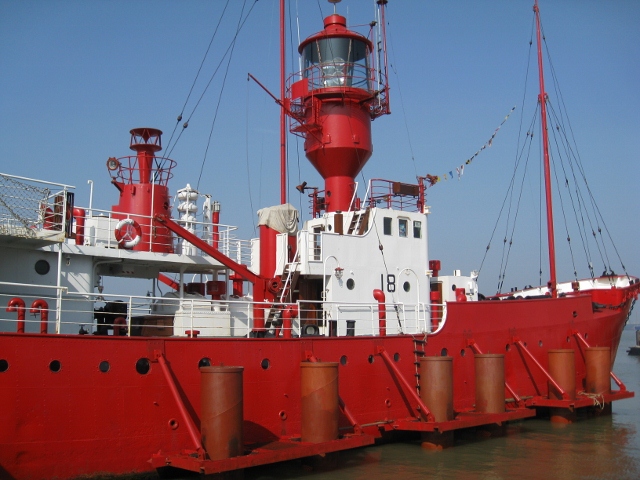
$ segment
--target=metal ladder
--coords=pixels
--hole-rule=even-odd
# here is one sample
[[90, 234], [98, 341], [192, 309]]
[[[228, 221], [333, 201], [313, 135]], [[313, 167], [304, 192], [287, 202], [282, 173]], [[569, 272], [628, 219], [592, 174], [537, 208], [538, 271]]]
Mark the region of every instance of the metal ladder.
[[414, 355], [415, 375], [416, 383], [416, 390], [419, 395], [420, 391], [420, 358], [425, 356], [425, 352], [427, 341], [427, 335], [425, 334], [423, 338], [419, 338], [413, 337], [414, 349], [413, 351]]

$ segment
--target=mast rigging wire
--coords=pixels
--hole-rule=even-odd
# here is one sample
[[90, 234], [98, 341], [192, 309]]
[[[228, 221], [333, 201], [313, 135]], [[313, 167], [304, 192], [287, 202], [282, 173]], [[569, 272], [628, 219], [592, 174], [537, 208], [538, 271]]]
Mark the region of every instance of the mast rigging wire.
[[[394, 74], [396, 79], [397, 85], [396, 87], [399, 95], [402, 114], [404, 124], [410, 151], [412, 164], [416, 178], [418, 174], [415, 158], [414, 152], [412, 144], [411, 135], [408, 124], [407, 116], [404, 104], [400, 80], [399, 74], [398, 73], [393, 62], [390, 62], [390, 66]], [[393, 46], [393, 42], [390, 35], [388, 35], [390, 46], [391, 44], [391, 54], [395, 57]]]
[[182, 120], [185, 109], [193, 91], [202, 69], [206, 59], [208, 55], [221, 23], [224, 16], [230, 0], [227, 0], [215, 28], [207, 48], [204, 54], [189, 91], [181, 110], [178, 116], [166, 148], [169, 149], [170, 145], [179, 123]]
[[[212, 137], [220, 106], [230, 66], [235, 48], [237, 38], [242, 26], [246, 20], [257, 0], [255, 0], [251, 9], [243, 21], [243, 18], [242, 18], [246, 4], [246, 0], [244, 1], [242, 7], [233, 41], [231, 43], [231, 48], [226, 67], [221, 87], [218, 95], [218, 99], [212, 121], [208, 139], [203, 158], [196, 187], [198, 189], [200, 183]], [[206, 88], [193, 110], [195, 111], [206, 90]], [[207, 89], [211, 82], [210, 80]], [[212, 75], [211, 80], [214, 79]]]
[[[549, 145], [549, 153], [554, 173], [555, 196], [559, 198], [565, 230], [567, 245], [573, 268], [573, 276], [577, 281], [578, 275], [567, 213], [572, 210], [591, 278], [595, 278], [591, 258], [591, 253], [587, 231], [590, 230], [597, 250], [604, 265], [603, 276], [613, 275], [607, 244], [611, 245], [626, 275], [628, 274], [590, 188], [578, 150], [576, 141], [553, 64], [546, 39], [543, 34], [543, 39], [556, 97], [559, 99], [559, 110], [547, 99], [549, 124], [556, 127], [548, 129], [551, 134]], [[506, 210], [507, 214], [501, 267], [498, 277], [498, 293], [502, 292], [509, 256], [513, 243], [513, 234], [517, 217], [521, 202], [523, 183], [521, 183], [521, 191], [516, 200], [514, 196], [514, 176], [512, 177], [491, 235], [493, 239], [499, 220], [504, 214], [506, 201], [515, 202], [513, 214], [510, 205]], [[518, 169], [525, 145], [516, 156], [513, 175]], [[540, 265], [542, 265], [542, 221], [540, 220], [539, 230], [540, 258]], [[531, 127], [527, 133], [525, 144], [531, 149], [533, 135]], [[480, 269], [484, 263], [491, 244], [491, 239], [485, 250]], [[539, 102], [531, 124], [533, 128], [539, 106]], [[530, 40], [529, 59], [530, 65], [532, 41]], [[542, 267], [540, 267], [540, 283], [542, 286]], [[529, 75], [529, 67], [527, 67], [527, 79]], [[508, 227], [513, 220], [513, 228]]]
[[[177, 144], [188, 125], [195, 112], [199, 106], [204, 96], [227, 56], [231, 52], [234, 47], [239, 34], [253, 10], [258, 0], [255, 0], [244, 18], [241, 17], [241, 20], [232, 39], [220, 60], [209, 80], [184, 124], [183, 127], [174, 143], [168, 151], [167, 156], [170, 157], [171, 153]], [[244, 12], [246, 0], [243, 3], [242, 11]], [[228, 68], [229, 63], [227, 65], [227, 72]]]

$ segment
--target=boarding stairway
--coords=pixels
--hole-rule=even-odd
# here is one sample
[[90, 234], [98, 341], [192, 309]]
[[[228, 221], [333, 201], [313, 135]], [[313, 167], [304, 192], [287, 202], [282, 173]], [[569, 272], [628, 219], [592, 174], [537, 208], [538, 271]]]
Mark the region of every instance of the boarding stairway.
[[271, 328], [273, 325], [278, 326], [281, 322], [281, 313], [283, 306], [288, 303], [293, 303], [293, 294], [296, 290], [298, 281], [300, 274], [300, 262], [298, 252], [294, 257], [294, 261], [285, 264], [282, 274], [274, 289], [275, 292], [274, 297], [277, 301], [270, 308], [266, 318], [265, 325], [267, 329]]

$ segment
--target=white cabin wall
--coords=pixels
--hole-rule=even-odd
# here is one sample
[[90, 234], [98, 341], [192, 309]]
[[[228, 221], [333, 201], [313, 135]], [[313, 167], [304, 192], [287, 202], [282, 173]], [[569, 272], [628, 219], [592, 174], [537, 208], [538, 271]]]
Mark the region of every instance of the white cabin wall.
[[[426, 215], [382, 209], [373, 209], [369, 221], [370, 227], [364, 235], [338, 235], [328, 228], [333, 222], [333, 214], [327, 214], [324, 218], [309, 221], [305, 227], [311, 233], [318, 224], [324, 224], [325, 228], [321, 235], [322, 259], [314, 261], [310, 260], [307, 273], [326, 277], [325, 298], [330, 303], [324, 308], [330, 318], [356, 319], [356, 335], [377, 334], [377, 308], [372, 310], [372, 306], [377, 304], [372, 292], [377, 288], [384, 291], [387, 305], [396, 304], [401, 311], [405, 307], [414, 311], [403, 314], [415, 324], [404, 330], [421, 331], [416, 321], [424, 316], [424, 305], [429, 303], [428, 257]], [[398, 237], [398, 218], [405, 218], [412, 227], [407, 237]], [[387, 322], [389, 334], [397, 333], [399, 328], [395, 311]], [[384, 235], [383, 217], [391, 217], [393, 225], [392, 235]], [[413, 221], [421, 221], [421, 238], [413, 238]], [[345, 335], [346, 322], [338, 322], [339, 335]], [[336, 307], [336, 304], [363, 304], [359, 307]], [[423, 303], [422, 312], [416, 313], [415, 308]], [[345, 214], [345, 233], [350, 218]], [[307, 250], [313, 249], [311, 242], [306, 242]], [[379, 249], [381, 243], [384, 249]], [[313, 258], [311, 252], [308, 257]]]
[[[54, 251], [14, 249], [5, 247], [0, 258], [2, 265], [0, 272], [0, 281], [27, 284], [55, 287], [57, 283], [58, 253]], [[24, 300], [27, 310], [27, 320], [25, 332], [32, 333], [40, 331], [40, 319], [28, 313], [31, 303], [38, 298], [45, 300], [49, 306], [49, 333], [55, 332], [56, 288], [29, 288], [27, 293], [16, 294], [17, 288], [7, 285], [0, 285], [0, 307], [2, 311], [0, 318], [8, 319], [0, 321], [0, 331], [15, 331], [16, 313], [7, 313], [3, 307], [12, 296], [18, 296]], [[61, 272], [61, 286], [67, 288], [70, 293], [93, 293], [91, 282], [93, 264], [91, 257], [63, 254]], [[93, 302], [73, 303], [63, 302], [62, 309], [70, 313], [65, 313], [65, 322], [72, 322], [74, 325], [62, 325], [61, 333], [78, 333], [78, 324], [84, 324], [89, 328], [93, 322]], [[40, 260], [45, 260], [49, 265], [49, 271], [42, 275], [36, 272], [35, 265]]]

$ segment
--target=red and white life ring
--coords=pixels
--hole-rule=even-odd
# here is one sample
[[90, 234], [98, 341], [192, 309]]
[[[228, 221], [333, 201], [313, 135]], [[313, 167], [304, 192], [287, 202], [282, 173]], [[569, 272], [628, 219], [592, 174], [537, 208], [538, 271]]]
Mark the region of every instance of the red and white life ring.
[[134, 219], [127, 218], [119, 221], [115, 228], [114, 234], [119, 246], [125, 249], [132, 249], [140, 242], [142, 233], [140, 225]]

